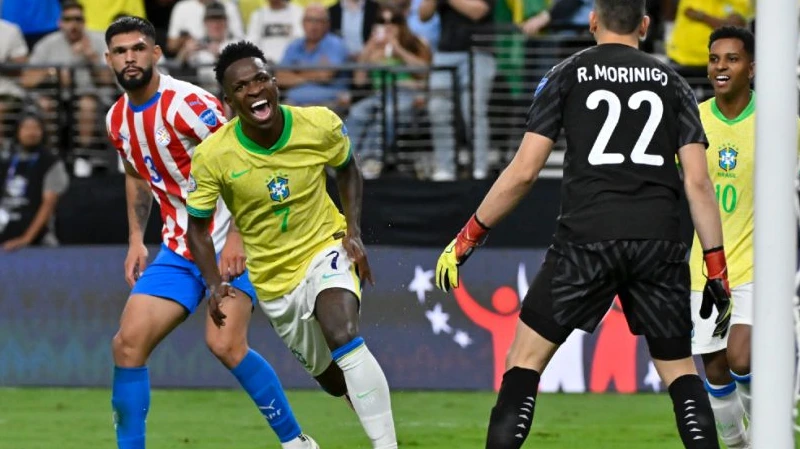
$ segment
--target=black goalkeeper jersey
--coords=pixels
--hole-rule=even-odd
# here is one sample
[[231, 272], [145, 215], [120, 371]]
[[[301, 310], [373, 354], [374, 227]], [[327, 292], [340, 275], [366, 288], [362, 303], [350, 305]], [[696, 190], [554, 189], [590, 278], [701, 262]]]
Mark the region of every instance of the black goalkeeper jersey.
[[649, 239], [681, 241], [679, 223], [679, 194], [682, 186], [675, 160], [677, 150], [686, 144], [701, 143], [707, 146], [694, 94], [684, 79], [668, 66], [647, 54], [631, 47], [619, 44], [602, 44], [577, 53], [550, 70], [537, 87], [532, 104], [528, 112], [527, 131], [537, 133], [555, 141], [563, 127], [567, 144], [561, 193], [561, 208], [556, 238], [577, 243], [585, 243], [618, 239]]

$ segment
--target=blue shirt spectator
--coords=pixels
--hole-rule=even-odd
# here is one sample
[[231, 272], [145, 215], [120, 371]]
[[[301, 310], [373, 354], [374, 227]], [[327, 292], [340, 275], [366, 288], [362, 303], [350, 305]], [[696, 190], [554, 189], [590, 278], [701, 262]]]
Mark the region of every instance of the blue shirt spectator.
[[280, 69], [277, 76], [280, 86], [286, 89], [284, 97], [286, 103], [296, 105], [332, 105], [347, 91], [347, 80], [336, 70], [317, 69], [305, 70], [291, 68], [303, 66], [337, 66], [346, 63], [348, 56], [347, 47], [341, 38], [329, 32], [329, 24], [328, 11], [323, 7], [316, 5], [309, 5], [304, 13], [303, 22], [305, 37], [295, 40], [288, 45], [280, 66], [291, 66], [288, 70]]
[[0, 18], [13, 23], [19, 27], [26, 39], [28, 47], [32, 48], [38, 39], [54, 31], [58, 30], [58, 23], [61, 13], [61, 2], [58, 0], [37, 0], [34, 8], [29, 2], [19, 0], [15, 1], [6, 0], [1, 2]]

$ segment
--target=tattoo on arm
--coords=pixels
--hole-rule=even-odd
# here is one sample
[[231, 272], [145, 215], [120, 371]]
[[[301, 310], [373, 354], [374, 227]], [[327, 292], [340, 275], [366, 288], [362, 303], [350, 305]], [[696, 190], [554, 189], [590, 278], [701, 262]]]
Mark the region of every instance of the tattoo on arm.
[[142, 230], [144, 230], [146, 226], [149, 217], [153, 199], [149, 186], [145, 185], [137, 186], [135, 202], [134, 203], [134, 211], [137, 222]]

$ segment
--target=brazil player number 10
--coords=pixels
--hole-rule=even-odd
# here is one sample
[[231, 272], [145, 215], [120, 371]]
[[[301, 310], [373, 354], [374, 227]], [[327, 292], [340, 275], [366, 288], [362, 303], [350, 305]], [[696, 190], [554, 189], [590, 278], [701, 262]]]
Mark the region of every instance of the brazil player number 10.
[[731, 213], [735, 211], [737, 203], [737, 192], [735, 187], [731, 184], [715, 184], [715, 190], [717, 202], [720, 204], [722, 212]]

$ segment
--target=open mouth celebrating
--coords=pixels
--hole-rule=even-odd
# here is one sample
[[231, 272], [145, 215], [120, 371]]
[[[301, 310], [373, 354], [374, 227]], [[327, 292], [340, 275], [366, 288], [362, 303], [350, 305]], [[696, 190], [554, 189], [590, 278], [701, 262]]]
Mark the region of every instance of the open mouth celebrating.
[[717, 75], [714, 79], [715, 83], [718, 87], [722, 87], [727, 86], [730, 80], [730, 76], [726, 75]]
[[260, 121], [265, 121], [269, 119], [272, 114], [272, 110], [271, 105], [269, 101], [265, 99], [259, 100], [253, 103], [250, 108], [252, 113], [254, 117]]

